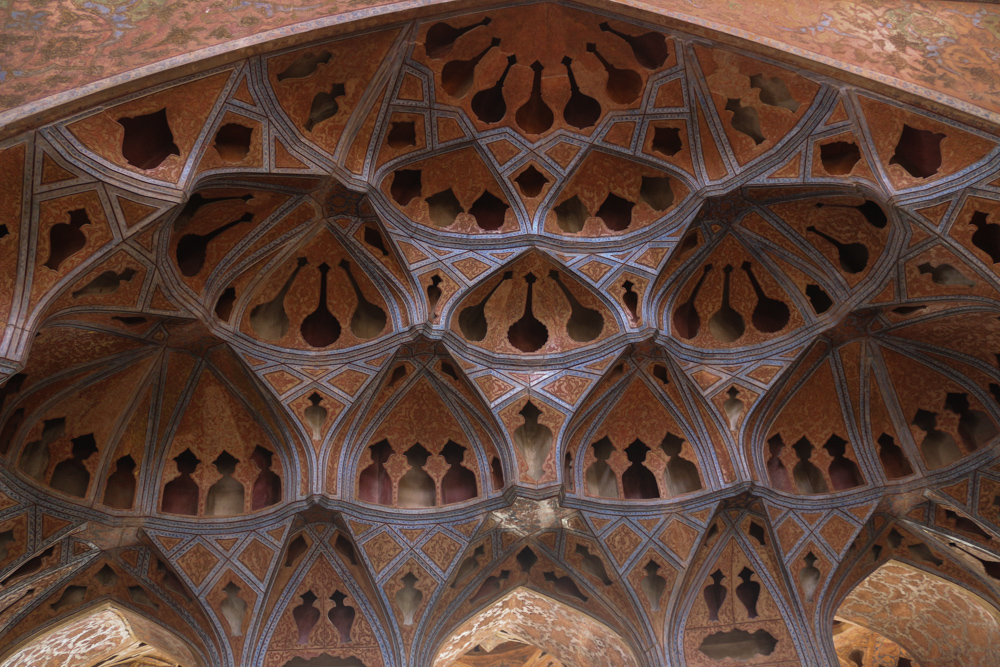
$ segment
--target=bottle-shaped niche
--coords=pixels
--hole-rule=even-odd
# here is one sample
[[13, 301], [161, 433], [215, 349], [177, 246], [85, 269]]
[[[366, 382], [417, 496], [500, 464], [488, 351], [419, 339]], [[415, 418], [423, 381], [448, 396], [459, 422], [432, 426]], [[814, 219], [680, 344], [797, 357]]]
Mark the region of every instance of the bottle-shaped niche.
[[873, 227], [877, 229], [884, 229], [888, 222], [888, 216], [878, 203], [871, 200], [866, 199], [863, 204], [859, 205], [827, 204], [820, 202], [816, 204], [816, 208], [830, 207], [831, 208], [850, 208], [858, 210], [865, 218], [868, 223]]
[[287, 79], [297, 79], [309, 77], [317, 71], [319, 65], [329, 63], [332, 58], [332, 54], [328, 51], [324, 50], [317, 53], [312, 53], [304, 54], [295, 59], [286, 69], [276, 75], [277, 81], [281, 82]]
[[242, 484], [233, 477], [238, 460], [224, 450], [213, 463], [222, 477], [210, 487], [207, 496], [205, 514], [209, 516], [234, 516], [244, 513], [244, 502], [245, 490]]
[[696, 300], [701, 290], [709, 272], [713, 269], [713, 265], [708, 264], [704, 266], [703, 272], [688, 298], [675, 309], [673, 317], [674, 328], [680, 337], [689, 340], [697, 336], [700, 329], [701, 321], [696, 305]]
[[789, 308], [784, 302], [768, 297], [758, 282], [753, 272], [751, 262], [745, 261], [741, 267], [746, 273], [751, 283], [757, 298], [757, 302], [752, 315], [752, 323], [761, 333], [774, 333], [784, 328], [788, 323], [790, 316]]
[[408, 572], [401, 579], [403, 586], [396, 594], [396, 600], [403, 615], [403, 626], [411, 626], [414, 624], [415, 616], [423, 598], [423, 593], [414, 586], [419, 580], [412, 572]]
[[529, 400], [519, 414], [524, 418], [524, 423], [513, 432], [515, 444], [528, 464], [528, 476], [537, 482], [543, 474], [543, 467], [551, 448], [553, 437], [551, 429], [538, 421], [542, 414], [540, 410]]
[[206, 234], [186, 234], [180, 239], [176, 251], [177, 262], [182, 274], [187, 277], [195, 276], [202, 270], [205, 261], [208, 244], [218, 236], [235, 226], [244, 223], [253, 221], [254, 214], [247, 212], [237, 219], [225, 224]]
[[1000, 262], [1000, 224], [988, 222], [989, 214], [981, 211], [975, 211], [968, 224], [977, 230], [972, 234], [971, 239], [972, 243], [979, 249], [990, 256], [991, 261], [995, 264]]
[[260, 304], [253, 308], [250, 314], [250, 324], [252, 329], [260, 338], [270, 341], [278, 340], [285, 336], [289, 327], [289, 319], [284, 304], [285, 298], [300, 270], [309, 263], [306, 257], [299, 257], [296, 266], [280, 290], [270, 301]]
[[492, 21], [488, 16], [479, 21], [463, 27], [454, 27], [444, 22], [437, 23], [430, 27], [426, 34], [424, 43], [426, 56], [434, 59], [438, 59], [446, 55], [460, 37], [476, 28], [489, 25]]
[[604, 317], [600, 312], [582, 305], [573, 294], [563, 283], [559, 271], [552, 269], [549, 274], [550, 279], [555, 281], [570, 305], [571, 314], [567, 324], [567, 331], [571, 339], [577, 342], [584, 343], [591, 342], [600, 336], [604, 327]]
[[595, 125], [601, 114], [601, 105], [596, 99], [581, 92], [574, 75], [572, 68], [572, 59], [567, 55], [561, 62], [566, 67], [571, 89], [571, 95], [563, 111], [564, 118], [569, 125], [578, 129], [584, 129]]
[[475, 77], [475, 69], [488, 52], [500, 44], [500, 38], [493, 38], [490, 43], [484, 50], [467, 60], [453, 60], [445, 64], [441, 73], [442, 88], [450, 95], [455, 98], [462, 98], [466, 96], [471, 88]]
[[631, 104], [641, 95], [643, 86], [641, 77], [635, 70], [619, 68], [611, 64], [598, 50], [596, 44], [587, 43], [587, 51], [594, 54], [605, 68], [608, 78], [606, 86], [606, 92], [609, 98], [615, 103], [625, 105]]
[[339, 321], [329, 310], [327, 303], [327, 293], [328, 273], [331, 267], [325, 262], [318, 267], [320, 272], [320, 293], [318, 307], [301, 322], [300, 329], [303, 339], [311, 346], [315, 348], [323, 348], [333, 344], [340, 338], [341, 328]]
[[469, 341], [478, 342], [483, 340], [488, 332], [488, 323], [485, 317], [485, 308], [488, 302], [500, 286], [505, 282], [513, 278], [513, 271], [506, 271], [500, 281], [477, 303], [463, 309], [459, 315], [458, 323], [464, 337]]
[[347, 596], [338, 589], [329, 599], [335, 604], [328, 610], [328, 617], [332, 625], [337, 629], [341, 643], [347, 643], [351, 642], [351, 630], [356, 616], [356, 612], [353, 606], [344, 604]]
[[732, 343], [741, 337], [746, 329], [743, 317], [730, 304], [730, 284], [733, 267], [729, 264], [724, 269], [724, 278], [722, 298], [722, 303], [719, 309], [711, 318], [709, 322], [709, 330], [716, 339], [724, 343]]
[[708, 621], [719, 622], [719, 613], [728, 594], [728, 589], [721, 583], [725, 576], [721, 570], [717, 570], [711, 574], [712, 583], [707, 586], [703, 591], [703, 597], [709, 612]]
[[339, 263], [340, 268], [345, 271], [357, 298], [357, 306], [352, 317], [350, 325], [353, 334], [358, 338], [367, 340], [375, 337], [380, 334], [387, 324], [387, 316], [384, 310], [375, 304], [367, 300], [353, 274], [350, 263], [345, 259]]
[[610, 33], [624, 40], [630, 47], [637, 62], [646, 69], [653, 70], [660, 68], [665, 62], [669, 54], [665, 36], [657, 32], [647, 32], [640, 35], [632, 35], [615, 30], [606, 21], [599, 26], [602, 31]]
[[543, 66], [537, 59], [531, 66], [533, 73], [533, 83], [529, 98], [517, 111], [515, 115], [515, 122], [523, 131], [529, 134], [541, 134], [549, 130], [553, 126], [554, 118], [552, 110], [544, 101], [541, 87]]
[[626, 279], [621, 286], [623, 290], [622, 301], [626, 307], [634, 323], [639, 323], [640, 319], [639, 308], [639, 296], [634, 290], [635, 284], [631, 281]]
[[529, 272], [524, 279], [527, 284], [525, 307], [522, 317], [510, 326], [507, 333], [508, 340], [512, 346], [525, 353], [532, 353], [542, 349], [548, 340], [548, 331], [546, 326], [533, 315], [533, 286], [536, 281], [534, 274]]
[[839, 264], [844, 271], [851, 274], [856, 274], [861, 272], [866, 268], [869, 256], [868, 250], [866, 246], [860, 243], [844, 243], [829, 235], [819, 230], [814, 226], [808, 226], [806, 230], [819, 236], [834, 246], [838, 252]]
[[507, 64], [502, 74], [494, 85], [478, 92], [472, 97], [471, 108], [474, 114], [484, 123], [491, 124], [496, 123], [503, 119], [507, 111], [506, 102], [503, 93], [503, 87], [506, 79], [512, 67], [516, 62], [516, 54], [508, 57]]
[[196, 192], [188, 199], [183, 208], [174, 221], [173, 226], [175, 230], [182, 230], [190, 221], [199, 210], [205, 206], [215, 203], [226, 201], [242, 201], [245, 203], [254, 198], [252, 194], [247, 194], [237, 197], [204, 197], [201, 193]]
[[112, 294], [118, 290], [122, 282], [130, 282], [137, 272], [134, 268], [127, 268], [119, 273], [112, 270], [106, 271], [100, 274], [92, 281], [80, 289], [72, 292], [71, 296], [75, 299], [84, 296]]
[[326, 408], [321, 405], [323, 399], [318, 393], [314, 392], [308, 398], [310, 405], [304, 409], [304, 417], [311, 430], [313, 439], [319, 440], [323, 432], [323, 427], [328, 416], [328, 412]]

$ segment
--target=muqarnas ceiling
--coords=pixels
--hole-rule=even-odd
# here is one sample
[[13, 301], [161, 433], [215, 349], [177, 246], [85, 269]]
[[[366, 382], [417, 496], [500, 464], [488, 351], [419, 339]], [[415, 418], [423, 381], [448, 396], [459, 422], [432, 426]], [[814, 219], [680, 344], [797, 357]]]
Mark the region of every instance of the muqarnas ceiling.
[[788, 63], [766, 60], [693, 35], [570, 7], [539, 3], [391, 25], [270, 52], [123, 97], [6, 141], [0, 148], [0, 362], [6, 382], [0, 388], [0, 600], [4, 655], [22, 665], [70, 647], [97, 660], [130, 659], [145, 645], [156, 659], [184, 664], [301, 667], [449, 664], [596, 664], [611, 654], [618, 665], [827, 664], [937, 664], [921, 619], [938, 599], [966, 624], [973, 664], [994, 665], [1000, 592], [1000, 477], [994, 469], [1000, 420], [1000, 151], [994, 134]]

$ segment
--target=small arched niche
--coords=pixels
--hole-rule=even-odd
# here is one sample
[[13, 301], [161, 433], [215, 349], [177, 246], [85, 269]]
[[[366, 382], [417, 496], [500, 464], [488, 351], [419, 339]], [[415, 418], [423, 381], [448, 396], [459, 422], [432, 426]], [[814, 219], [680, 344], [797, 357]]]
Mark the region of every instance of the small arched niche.
[[110, 664], [133, 664], [130, 659], [134, 658], [137, 664], [174, 664], [186, 667], [204, 667], [204, 663], [190, 646], [173, 632], [150, 620], [112, 603], [104, 603], [87, 609], [65, 619], [57, 625], [40, 631], [11, 650], [0, 663], [1, 667], [36, 667], [40, 665], [73, 665], [88, 666]]
[[848, 664], [870, 665], [876, 647], [886, 656], [891, 653], [897, 664], [904, 666], [908, 664], [941, 667], [985, 667], [1000, 664], [1000, 612], [976, 594], [946, 579], [898, 561], [890, 560], [869, 575], [849, 593], [838, 608], [834, 625], [834, 642], [839, 658], [842, 651]]
[[639, 667], [639, 662], [627, 641], [605, 624], [580, 611], [534, 591], [522, 587], [514, 590], [467, 620], [440, 646], [432, 667], [444, 667], [458, 661], [464, 663], [464, 657], [481, 658], [493, 654], [500, 661], [501, 655], [528, 650], [520, 647], [526, 646], [543, 651], [563, 665], [611, 664], [623, 667]]

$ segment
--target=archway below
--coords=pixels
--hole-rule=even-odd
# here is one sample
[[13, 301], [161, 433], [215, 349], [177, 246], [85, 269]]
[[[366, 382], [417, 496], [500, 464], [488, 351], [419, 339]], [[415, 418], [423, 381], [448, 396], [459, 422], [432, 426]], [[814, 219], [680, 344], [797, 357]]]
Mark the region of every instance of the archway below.
[[[974, 594], [942, 578], [897, 561], [889, 561], [863, 580], [844, 600], [837, 612], [838, 619], [873, 633], [902, 649], [895, 658], [904, 667], [907, 663], [945, 667], [986, 667], [1000, 664], [1000, 614], [990, 605]], [[859, 645], [852, 648], [856, 654], [848, 662], [865, 667], [867, 655], [860, 639], [863, 632], [858, 635]], [[852, 628], [838, 629], [834, 643], [843, 632], [855, 632]]]
[[[639, 667], [639, 663], [627, 642], [611, 628], [582, 612], [529, 589], [519, 587], [463, 623], [441, 647], [433, 663], [434, 667], [446, 667], [466, 664], [463, 659], [480, 657], [480, 662], [471, 664], [482, 664], [483, 656], [497, 657], [497, 652], [525, 652], [527, 658], [534, 656], [542, 662], [530, 663], [552, 667], [559, 667], [563, 665], [612, 664], [624, 667]], [[521, 649], [516, 644], [527, 645], [530, 649]]]
[[888, 638], [873, 631], [850, 622], [838, 619], [834, 623], [834, 644], [840, 667], [922, 667], [918, 661], [900, 645]]
[[[491, 644], [478, 645], [452, 663], [452, 667], [495, 667], [499, 665], [509, 665], [513, 667], [566, 667], [563, 663], [543, 649], [517, 641], [502, 641], [495, 646]], [[496, 640], [500, 641], [502, 637], [498, 635]]]
[[56, 626], [37, 634], [25, 642], [1, 663], [1, 667], [37, 667], [47, 665], [72, 665], [76, 667], [96, 667], [100, 665], [136, 664], [141, 665], [164, 665], [190, 667], [203, 667], [203, 663], [183, 640], [170, 631], [147, 619], [113, 604], [106, 603], [72, 616]]

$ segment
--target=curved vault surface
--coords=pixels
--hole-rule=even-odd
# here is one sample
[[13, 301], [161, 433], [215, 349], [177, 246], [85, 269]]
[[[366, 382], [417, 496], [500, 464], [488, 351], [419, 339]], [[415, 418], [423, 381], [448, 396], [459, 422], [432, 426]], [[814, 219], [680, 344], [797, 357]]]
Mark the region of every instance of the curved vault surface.
[[[996, 126], [970, 124], [798, 61], [736, 48], [705, 33], [576, 6], [534, 4], [395, 18], [303, 42], [274, 40], [254, 54], [123, 94], [0, 143], [0, 651], [43, 648], [34, 631], [75, 633], [76, 615], [106, 603], [159, 626], [207, 666], [431, 665], [447, 645], [461, 664], [481, 664], [491, 654], [586, 663], [565, 626], [593, 627], [636, 665], [824, 664], [863, 645], [909, 660], [928, 650], [842, 611], [882, 566], [938, 578], [995, 608], [1000, 597], [1000, 488], [995, 449], [1000, 430], [1000, 151]], [[533, 634], [507, 629], [455, 644], [514, 596], [560, 620]]]

